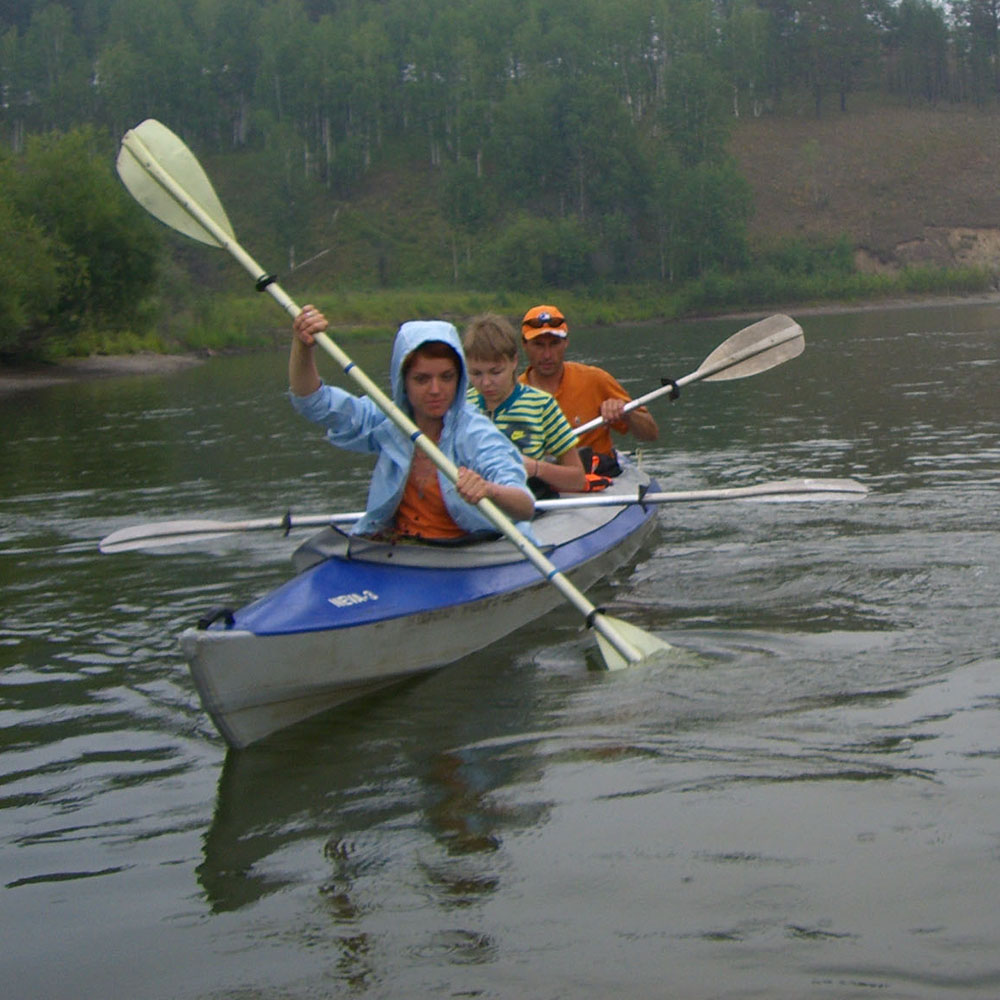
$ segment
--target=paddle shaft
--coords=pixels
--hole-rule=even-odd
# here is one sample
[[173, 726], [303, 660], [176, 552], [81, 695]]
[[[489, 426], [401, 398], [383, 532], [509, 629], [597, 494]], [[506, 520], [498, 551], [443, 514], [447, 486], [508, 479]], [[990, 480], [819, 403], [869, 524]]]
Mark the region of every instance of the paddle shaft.
[[[721, 345], [696, 371], [647, 393], [626, 403], [623, 413], [627, 413], [691, 383], [712, 378], [744, 362], [772, 351], [802, 336], [802, 329], [789, 318], [788, 325], [774, 333], [763, 337], [759, 340], [737, 349], [728, 354], [723, 352], [725, 345]], [[603, 425], [603, 418], [597, 417], [573, 429], [580, 435]], [[728, 339], [734, 340], [754, 328], [750, 327]], [[775, 357], [775, 364], [787, 359]]]
[[[293, 319], [301, 310], [276, 282], [164, 169], [133, 129], [122, 141], [151, 176], [204, 228], [254, 277], [258, 290], [266, 290]], [[644, 658], [637, 648], [617, 633], [612, 624], [597, 609], [537, 548], [491, 500], [484, 498], [476, 505], [491, 522], [587, 620], [628, 662], [637, 663]], [[458, 468], [364, 372], [326, 333], [318, 333], [314, 339], [339, 364], [343, 370], [432, 461], [439, 470], [454, 483], [458, 477]]]
[[536, 502], [536, 509], [546, 511], [625, 505], [651, 506], [682, 502], [698, 502], [724, 500], [759, 499], [808, 495], [823, 495], [860, 496], [868, 492], [868, 488], [852, 479], [800, 479], [757, 484], [743, 487], [731, 487], [665, 492], [649, 492], [635, 496], [626, 496], [610, 494], [598, 494], [582, 497], [563, 497]]
[[[749, 486], [663, 492], [650, 492], [633, 496], [614, 493], [596, 493], [536, 501], [537, 512], [634, 505], [652, 506], [672, 503], [775, 498], [805, 496], [830, 498], [860, 496], [868, 492], [867, 486], [850, 479], [799, 479], [757, 484]], [[123, 528], [102, 539], [98, 548], [105, 553], [115, 553], [175, 544], [195, 540], [207, 540], [232, 533], [260, 530], [283, 530], [287, 533], [294, 528], [318, 527], [353, 524], [363, 516], [363, 511], [296, 516], [289, 513], [280, 518], [271, 517], [228, 522], [205, 519], [177, 520]]]

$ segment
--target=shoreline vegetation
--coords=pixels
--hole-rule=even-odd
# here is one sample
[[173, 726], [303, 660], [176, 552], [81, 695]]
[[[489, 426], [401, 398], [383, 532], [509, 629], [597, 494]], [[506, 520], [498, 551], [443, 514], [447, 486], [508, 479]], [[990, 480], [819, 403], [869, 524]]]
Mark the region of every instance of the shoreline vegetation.
[[[525, 286], [527, 293], [494, 288], [488, 291], [434, 285], [319, 291], [315, 280], [306, 288], [291, 276], [283, 284], [298, 303], [312, 302], [324, 311], [338, 336], [390, 336], [402, 321], [416, 317], [437, 317], [461, 325], [474, 315], [489, 311], [518, 319], [532, 302], [555, 301], [578, 326], [600, 327], [626, 323], [671, 322], [734, 315], [761, 315], [788, 310], [790, 303], [798, 310], [952, 296], [984, 295], [999, 290], [996, 269], [983, 266], [910, 266], [886, 274], [858, 270], [844, 240], [831, 245], [820, 242], [812, 246], [789, 244], [785, 259], [759, 261], [756, 265], [735, 273], [710, 272], [697, 279], [675, 285], [602, 283], [596, 287]], [[235, 291], [196, 287], [179, 277], [173, 263], [138, 311], [144, 318], [116, 329], [92, 322], [74, 334], [43, 337], [33, 348], [18, 353], [0, 352], [0, 369], [35, 362], [60, 363], [72, 358], [140, 354], [204, 354], [240, 352], [277, 347], [286, 341], [287, 324], [269, 297], [249, 290], [244, 281]]]
[[[85, 357], [62, 358], [48, 363], [38, 362], [14, 365], [0, 364], [0, 397], [19, 391], [103, 378], [142, 375], [166, 375], [204, 363], [214, 356], [280, 348], [287, 342], [285, 327], [276, 323], [263, 328], [258, 321], [242, 343], [228, 338], [216, 347], [205, 345], [190, 349], [156, 351], [147, 349], [118, 353], [95, 353]], [[887, 296], [856, 301], [807, 302], [799, 305], [779, 304], [760, 308], [672, 317], [631, 315], [612, 320], [597, 317], [585, 308], [575, 310], [572, 293], [552, 292], [549, 296], [570, 306], [568, 313], [582, 316], [577, 325], [613, 327], [624, 323], [683, 322], [726, 319], [750, 321], [775, 313], [785, 313], [794, 317], [912, 308], [976, 305], [1000, 305], [1000, 291], [971, 291], [966, 293]], [[334, 305], [330, 311], [338, 318], [330, 327], [333, 337], [373, 336], [390, 339], [402, 319], [363, 323]], [[459, 326], [475, 312], [489, 310], [510, 311], [510, 296], [500, 295], [488, 303], [485, 296], [463, 295], [465, 299], [484, 299], [467, 313], [415, 308], [413, 315], [433, 315], [450, 320]], [[420, 293], [418, 298], [428, 303], [436, 298], [434, 292]], [[325, 311], [332, 303], [327, 296], [316, 296]], [[386, 295], [394, 301], [399, 297]]]
[[[146, 8], [100, 0], [75, 5], [23, 0], [0, 23], [9, 52], [0, 122], [0, 252], [8, 271], [0, 290], [0, 363], [61, 362], [73, 357], [249, 351], [283, 343], [284, 325], [248, 282], [232, 285], [232, 263], [163, 228], [122, 185], [113, 168], [125, 128], [151, 114], [192, 148], [247, 246], [301, 303], [314, 298], [342, 335], [381, 335], [404, 318], [432, 314], [457, 321], [488, 309], [516, 318], [531, 301], [555, 301], [582, 327], [684, 320], [825, 303], [988, 293], [1000, 280], [1000, 191], [994, 179], [1000, 147], [997, 25], [976, 15], [982, 4], [889, 4], [876, 15], [858, 3], [822, 5], [823, 24], [794, 5], [662, 3], [655, 8], [627, 0], [609, 21], [602, 3], [565, 4], [541, 17], [533, 5], [327, 4], [242, 0], [236, 41], [223, 0]], [[40, 58], [62, 39], [58, 60]]]
[[[764, 315], [787, 310], [785, 303], [800, 309], [930, 297], [981, 295], [997, 291], [997, 275], [986, 267], [907, 267], [885, 275], [856, 271], [850, 250], [821, 243], [811, 247], [789, 246], [789, 260], [763, 262], [734, 274], [710, 272], [697, 279], [669, 287], [656, 284], [605, 284], [589, 289], [525, 286], [527, 292], [436, 287], [412, 287], [319, 291], [313, 281], [310, 288], [296, 287], [294, 281], [285, 282], [286, 289], [300, 305], [310, 301], [322, 309], [339, 336], [392, 334], [401, 322], [416, 317], [434, 317], [449, 320], [459, 326], [473, 316], [490, 310], [518, 320], [528, 306], [539, 301], [556, 302], [577, 326], [598, 327], [623, 323], [670, 322], [729, 315]], [[166, 346], [154, 347], [147, 341], [140, 346], [163, 353], [194, 351], [220, 352], [276, 346], [285, 342], [286, 328], [269, 297], [241, 289], [237, 292], [207, 293], [202, 291], [185, 303], [181, 289], [177, 307], [158, 311], [170, 315], [169, 325], [159, 327], [155, 334]], [[131, 353], [111, 348], [98, 353]]]

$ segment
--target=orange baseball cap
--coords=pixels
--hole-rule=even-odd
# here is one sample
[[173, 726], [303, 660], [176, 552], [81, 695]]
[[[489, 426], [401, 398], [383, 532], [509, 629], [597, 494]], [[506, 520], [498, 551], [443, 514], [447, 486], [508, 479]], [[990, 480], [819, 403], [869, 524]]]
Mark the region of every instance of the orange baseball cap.
[[538, 305], [528, 310], [522, 321], [522, 335], [526, 341], [547, 333], [562, 338], [568, 337], [568, 326], [565, 318], [560, 310], [552, 305]]

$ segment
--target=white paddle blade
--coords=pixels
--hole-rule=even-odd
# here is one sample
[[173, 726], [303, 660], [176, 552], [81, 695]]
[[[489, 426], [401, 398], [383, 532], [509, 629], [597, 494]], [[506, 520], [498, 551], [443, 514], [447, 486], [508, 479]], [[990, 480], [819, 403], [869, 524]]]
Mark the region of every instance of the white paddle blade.
[[231, 224], [206, 174], [197, 160], [178, 136], [156, 119], [147, 119], [124, 135], [116, 164], [117, 172], [129, 192], [148, 212], [175, 230], [204, 243], [218, 247], [222, 245], [215, 236], [201, 225], [156, 178], [148, 166], [151, 159], [181, 187], [228, 236], [234, 236]]
[[771, 484], [762, 484], [755, 499], [765, 502], [817, 502], [840, 501], [847, 499], [855, 499], [867, 495], [870, 491], [868, 486], [851, 479], [804, 479], [800, 480], [779, 481]]
[[162, 538], [149, 538], [109, 542], [105, 539], [99, 543], [99, 551], [103, 554], [117, 554], [133, 551], [148, 551], [198, 542], [205, 542], [228, 536], [234, 533], [228, 531], [196, 533], [184, 535], [166, 536]]
[[[595, 619], [594, 628], [607, 671], [614, 671], [643, 662], [651, 656], [667, 652], [671, 649], [670, 645], [652, 634], [621, 619], [598, 613]], [[637, 660], [628, 660], [601, 631], [600, 625], [602, 621], [612, 628], [615, 634], [630, 644], [641, 657]]]
[[195, 541], [203, 541], [213, 539], [232, 532], [234, 527], [223, 522], [208, 520], [182, 520], [184, 521], [165, 522], [151, 526], [130, 526], [111, 533], [99, 542], [99, 551], [105, 554], [112, 554], [141, 549], [163, 547]]
[[[802, 328], [787, 315], [775, 314], [745, 328], [732, 336], [708, 356], [699, 368], [699, 372], [711, 372], [716, 366], [725, 365], [720, 371], [704, 376], [703, 381], [720, 381], [740, 378], [763, 372], [797, 356], [803, 352], [805, 343]], [[749, 356], [735, 364], [729, 362], [745, 353]]]

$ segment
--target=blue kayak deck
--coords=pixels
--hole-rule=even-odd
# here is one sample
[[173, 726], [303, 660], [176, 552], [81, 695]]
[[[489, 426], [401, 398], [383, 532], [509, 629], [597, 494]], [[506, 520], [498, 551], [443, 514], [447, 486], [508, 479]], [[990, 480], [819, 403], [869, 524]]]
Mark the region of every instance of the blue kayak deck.
[[[235, 613], [235, 627], [262, 636], [354, 627], [378, 621], [421, 614], [502, 595], [538, 584], [543, 579], [538, 569], [528, 562], [506, 538], [461, 547], [373, 543], [339, 536], [333, 531], [322, 533], [306, 545], [330, 553], [275, 590]], [[620, 507], [587, 508], [547, 514], [537, 519], [532, 526], [542, 550], [559, 571], [567, 572], [623, 542], [656, 513], [633, 504]], [[628, 477], [632, 482], [620, 486], [635, 496], [635, 477]]]

